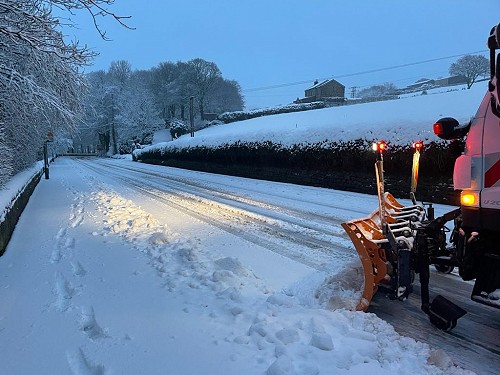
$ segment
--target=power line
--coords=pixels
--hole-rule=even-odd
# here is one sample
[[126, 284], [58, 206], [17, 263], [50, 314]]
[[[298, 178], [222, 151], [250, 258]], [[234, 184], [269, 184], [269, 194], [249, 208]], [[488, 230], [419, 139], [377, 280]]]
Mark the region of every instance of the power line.
[[[318, 80], [334, 79], [350, 77], [367, 74], [390, 70], [396, 69], [428, 63], [448, 59], [461, 57], [467, 55], [483, 53], [488, 52], [488, 50], [483, 50], [444, 57], [425, 60], [417, 62], [403, 64], [387, 67], [352, 73], [342, 75], [326, 77], [327, 78], [321, 78]], [[305, 84], [314, 81], [314, 79], [309, 79], [309, 80], [286, 83], [273, 85], [254, 88], [247, 89], [243, 89], [244, 92], [250, 92], [261, 91], [280, 88], [299, 85]]]

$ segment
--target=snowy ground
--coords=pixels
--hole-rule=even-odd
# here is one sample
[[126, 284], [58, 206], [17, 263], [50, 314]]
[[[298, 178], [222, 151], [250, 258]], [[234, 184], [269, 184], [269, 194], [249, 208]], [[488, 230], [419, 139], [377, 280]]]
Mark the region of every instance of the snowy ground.
[[0, 260], [0, 318], [1, 374], [389, 374], [450, 374], [471, 373], [454, 366], [447, 351], [398, 335], [390, 325], [373, 314], [348, 311], [349, 301], [357, 295], [356, 282], [340, 275], [353, 275], [352, 262], [356, 257], [349, 242], [337, 225], [342, 221], [367, 214], [376, 207], [376, 197], [331, 190], [213, 175], [134, 163], [127, 160], [84, 161], [60, 157], [51, 167], [50, 180], [42, 179], [22, 216], [5, 254]]
[[487, 90], [487, 84], [480, 81], [467, 90], [462, 86], [429, 90], [427, 95], [415, 95], [405, 96], [400, 99], [336, 107], [300, 112], [261, 117], [229, 124], [209, 127], [196, 132], [195, 136], [184, 135], [172, 142], [159, 143], [145, 148], [145, 150], [156, 149], [163, 150], [201, 146], [213, 147], [240, 142], [262, 142], [271, 141], [284, 147], [321, 143], [327, 141], [347, 141], [355, 139], [384, 140], [393, 144], [410, 145], [419, 139], [425, 142], [439, 140], [432, 132], [433, 123], [442, 117], [454, 117], [461, 123], [467, 123], [475, 114]]

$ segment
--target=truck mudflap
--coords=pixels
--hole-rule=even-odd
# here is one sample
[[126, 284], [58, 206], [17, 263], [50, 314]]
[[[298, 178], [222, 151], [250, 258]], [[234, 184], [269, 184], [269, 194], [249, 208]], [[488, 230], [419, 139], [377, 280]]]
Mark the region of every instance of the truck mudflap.
[[437, 295], [434, 299], [430, 305], [428, 313], [431, 323], [440, 329], [446, 331], [453, 329], [457, 324], [458, 319], [465, 315], [466, 311], [441, 295]]
[[475, 280], [471, 296], [471, 300], [496, 308], [500, 308], [500, 255], [497, 244], [497, 236], [496, 232], [486, 231], [479, 232], [467, 230], [467, 232], [460, 227], [458, 234], [457, 252], [460, 264], [459, 273], [463, 280]]

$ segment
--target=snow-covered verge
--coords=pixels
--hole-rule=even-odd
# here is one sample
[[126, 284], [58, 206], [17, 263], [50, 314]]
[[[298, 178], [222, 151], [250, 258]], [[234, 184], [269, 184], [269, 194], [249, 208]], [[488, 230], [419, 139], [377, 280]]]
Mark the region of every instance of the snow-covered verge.
[[[108, 177], [103, 177], [67, 158], [60, 158], [52, 165], [51, 180], [42, 180], [19, 223], [8, 250], [0, 260], [0, 342], [3, 358], [0, 362], [0, 373], [11, 374], [201, 374], [367, 374], [471, 374], [452, 364], [450, 357], [442, 350], [397, 334], [389, 324], [373, 315], [340, 308], [332, 311], [324, 307], [345, 297], [342, 286], [333, 273], [326, 275], [273, 253], [262, 251], [187, 216], [165, 204], [153, 212], [161, 203], [151, 201]], [[287, 193], [297, 197], [319, 195], [321, 190], [286, 185]], [[341, 260], [327, 268], [338, 271], [338, 278], [350, 264]], [[285, 185], [259, 182], [267, 192], [279, 192]], [[351, 200], [354, 207], [359, 204], [360, 195], [341, 193], [342, 201]], [[242, 260], [254, 256], [259, 272]], [[114, 163], [130, 163], [124, 159]], [[170, 223], [178, 223], [174, 230]]]
[[172, 142], [161, 143], [133, 152], [139, 158], [141, 153], [156, 150], [162, 152], [195, 147], [217, 147], [245, 142], [250, 143], [262, 143], [269, 142], [286, 147], [322, 143], [330, 141], [350, 141], [358, 139], [377, 140], [383, 139], [397, 145], [410, 145], [416, 140], [430, 141], [437, 140], [432, 131], [432, 124], [441, 117], [454, 117], [461, 123], [468, 122], [474, 115], [487, 89], [486, 84], [482, 82], [472, 86], [469, 90], [459, 87], [452, 91], [429, 91], [427, 95], [412, 96], [394, 100], [328, 108], [309, 111], [268, 116], [211, 127], [196, 132], [195, 136], [185, 135]]
[[5, 187], [0, 190], [0, 209], [2, 210], [0, 214], [0, 221], [3, 221], [7, 212], [10, 210], [17, 197], [23, 192], [27, 184], [35, 175], [40, 173], [43, 168], [43, 162], [39, 161], [30, 168], [28, 168], [12, 177], [7, 183]]
[[42, 172], [41, 167], [41, 163], [36, 163], [33, 167], [26, 170], [12, 178], [4, 187], [4, 194], [0, 193], [0, 207], [2, 210], [0, 213], [0, 256], [4, 253], [17, 222], [25, 207], [33, 191], [40, 180]]

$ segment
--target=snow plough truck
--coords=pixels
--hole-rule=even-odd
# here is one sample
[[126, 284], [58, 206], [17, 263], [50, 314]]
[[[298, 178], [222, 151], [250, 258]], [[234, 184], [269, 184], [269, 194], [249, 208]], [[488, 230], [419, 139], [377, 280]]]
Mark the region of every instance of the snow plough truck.
[[[431, 322], [440, 329], [447, 331], [455, 327], [459, 318], [467, 312], [442, 295], [437, 295], [431, 303], [429, 293], [430, 266], [434, 266], [439, 272], [451, 272], [455, 267], [463, 280], [474, 280], [471, 300], [500, 309], [500, 52], [500, 23], [491, 30], [487, 43], [490, 54], [490, 78], [487, 91], [476, 114], [468, 124], [462, 124], [450, 117], [439, 119], [433, 126], [434, 133], [441, 139], [452, 141], [466, 137], [464, 152], [456, 159], [453, 174], [454, 189], [460, 191], [460, 207], [436, 218], [432, 204], [418, 204], [415, 195], [418, 178], [418, 166], [423, 144], [419, 142], [414, 143], [414, 151], [410, 195], [411, 205], [403, 205], [384, 189], [383, 155], [386, 144], [382, 141], [373, 145], [376, 155], [375, 169], [379, 206], [369, 217], [349, 221], [341, 224], [352, 241], [360, 258], [364, 274], [364, 286], [357, 310], [367, 310], [374, 294], [382, 289], [393, 299], [405, 300], [412, 291], [415, 274], [419, 275], [421, 294], [421, 308], [428, 316]], [[449, 223], [454, 226], [451, 231], [445, 226]]]

